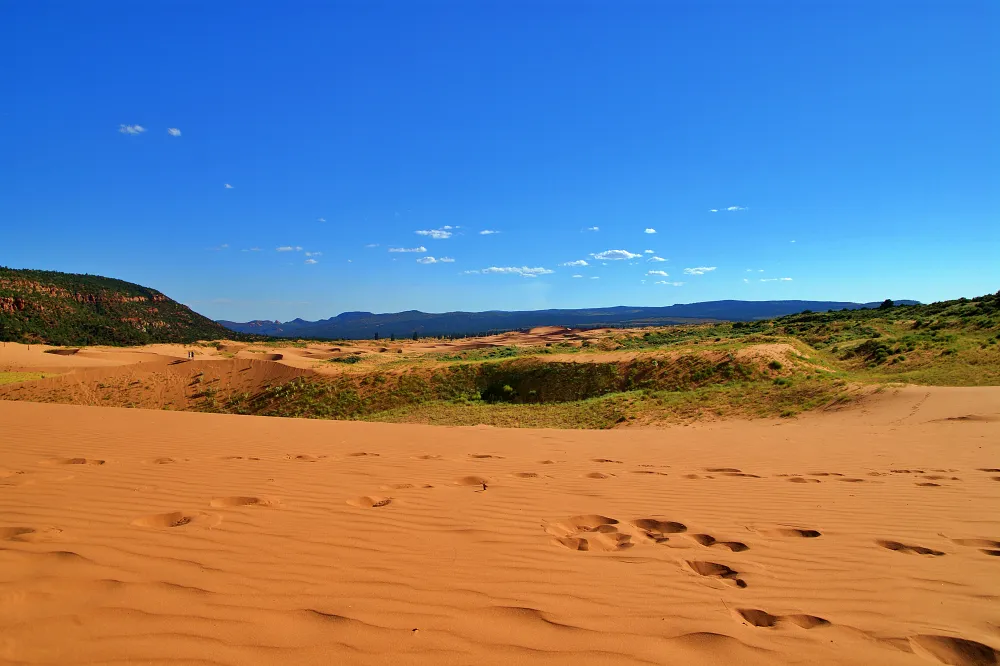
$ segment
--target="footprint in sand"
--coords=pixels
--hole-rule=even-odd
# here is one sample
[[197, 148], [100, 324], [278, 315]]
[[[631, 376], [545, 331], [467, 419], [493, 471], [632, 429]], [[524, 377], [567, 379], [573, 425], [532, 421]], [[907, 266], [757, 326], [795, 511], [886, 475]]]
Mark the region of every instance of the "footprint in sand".
[[917, 635], [909, 638], [909, 645], [917, 655], [951, 666], [988, 666], [1000, 663], [1000, 651], [979, 642], [961, 638], [937, 635]]
[[218, 514], [195, 511], [190, 512], [184, 511], [174, 511], [166, 513], [149, 515], [132, 521], [132, 525], [149, 528], [175, 528], [187, 526], [194, 526], [211, 528], [221, 523], [222, 518]]
[[977, 471], [980, 471], [990, 473], [1000, 473], [1000, 468], [977, 468]]
[[362, 496], [357, 498], [347, 501], [348, 504], [355, 507], [364, 508], [378, 508], [387, 506], [392, 503], [393, 499], [391, 497], [375, 496]]
[[745, 581], [739, 577], [739, 572], [726, 565], [714, 562], [690, 560], [686, 562], [693, 572], [701, 576], [715, 578], [731, 582], [740, 588], [744, 588], [748, 586]]
[[784, 623], [789, 623], [804, 629], [812, 629], [817, 627], [830, 626], [830, 622], [817, 616], [804, 614], [774, 615], [760, 609], [750, 609], [738, 608], [735, 613], [739, 618], [754, 627], [767, 628], [772, 628]]
[[951, 539], [956, 544], [968, 547], [978, 548], [983, 554], [991, 556], [1000, 556], [1000, 541], [991, 539], [973, 538], [968, 539]]
[[604, 479], [611, 478], [615, 476], [614, 474], [610, 474], [599, 472], [591, 472], [584, 475], [585, 478], [598, 479]]
[[726, 548], [733, 552], [741, 552], [749, 550], [749, 546], [743, 542], [735, 541], [719, 541], [714, 536], [707, 534], [693, 534], [689, 536], [703, 547], [717, 547]]
[[421, 460], [439, 460], [442, 458], [440, 455], [432, 454], [424, 454], [413, 457], [416, 459]]
[[808, 478], [796, 476], [792, 476], [787, 479], [789, 482], [796, 483], [822, 483], [819, 479], [812, 478]]
[[592, 462], [599, 463], [603, 463], [622, 464], [622, 461], [605, 458], [596, 458], [591, 460]]
[[617, 526], [618, 521], [612, 518], [595, 514], [574, 516], [565, 520], [548, 523], [545, 527], [545, 531], [555, 537], [555, 542], [571, 550], [582, 551], [598, 550], [605, 551], [618, 551], [633, 547], [631, 535], [619, 533]]
[[278, 500], [249, 496], [232, 496], [230, 497], [221, 497], [212, 499], [210, 503], [213, 508], [228, 508], [252, 506], [260, 506], [264, 507], [271, 506], [277, 506]]
[[938, 557], [946, 554], [943, 552], [917, 545], [908, 545], [900, 542], [889, 540], [876, 540], [875, 543], [882, 547], [894, 551], [909, 554], [928, 555]]
[[36, 528], [20, 526], [14, 527], [0, 527], [0, 541], [35, 542], [54, 540], [63, 530], [56, 528]]
[[80, 457], [73, 458], [61, 458], [42, 461], [43, 464], [54, 465], [96, 465], [94, 466], [104, 465], [106, 461], [99, 459], [91, 459]]
[[816, 538], [821, 536], [821, 534], [818, 530], [783, 527], [764, 531], [764, 533], [785, 537], [810, 538]]
[[543, 460], [538, 462], [540, 464], [548, 465], [555, 464], [555, 461], [549, 460]]
[[686, 532], [687, 528], [683, 523], [672, 521], [667, 521], [650, 518], [641, 518], [631, 521], [631, 524], [643, 532], [647, 538], [657, 543], [663, 543], [669, 540], [668, 534], [676, 534]]
[[355, 452], [347, 455], [350, 457], [380, 457], [380, 454], [376, 453], [364, 452]]
[[517, 478], [538, 478], [539, 474], [532, 472], [516, 472], [511, 475]]
[[468, 486], [479, 486], [488, 485], [490, 481], [488, 478], [474, 475], [470, 475], [454, 480], [455, 485]]
[[727, 467], [713, 467], [711, 468], [704, 468], [704, 472], [715, 473], [743, 473], [739, 468]]
[[469, 457], [473, 459], [503, 459], [503, 457], [495, 455], [487, 454], [469, 454]]

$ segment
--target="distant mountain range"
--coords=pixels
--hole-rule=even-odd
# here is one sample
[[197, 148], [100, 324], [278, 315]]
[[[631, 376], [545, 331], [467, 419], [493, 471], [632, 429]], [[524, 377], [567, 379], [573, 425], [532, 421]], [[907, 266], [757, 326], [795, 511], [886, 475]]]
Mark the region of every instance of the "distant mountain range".
[[[807, 310], [818, 311], [871, 308], [880, 306], [880, 302], [867, 303], [793, 300], [781, 301], [750, 301], [725, 300], [658, 307], [633, 307], [625, 306], [585, 309], [552, 309], [548, 310], [427, 313], [414, 310], [396, 313], [346, 312], [326, 320], [308, 321], [298, 318], [287, 322], [256, 320], [243, 323], [220, 320], [219, 324], [237, 332], [291, 338], [332, 339], [364, 339], [395, 336], [473, 335], [499, 331], [526, 329], [542, 326], [559, 326], [578, 328], [659, 326], [717, 321], [751, 321], [799, 313]], [[918, 301], [902, 300], [895, 304], [914, 305]]]

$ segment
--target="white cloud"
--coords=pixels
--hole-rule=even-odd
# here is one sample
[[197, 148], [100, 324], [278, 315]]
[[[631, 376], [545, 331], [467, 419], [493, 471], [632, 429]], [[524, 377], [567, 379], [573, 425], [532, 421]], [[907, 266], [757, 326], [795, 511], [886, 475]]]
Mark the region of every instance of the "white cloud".
[[657, 233], [655, 229], [651, 228], [646, 228], [644, 232], [644, 233], [649, 234], [655, 234]]
[[490, 235], [497, 234], [501, 233], [499, 231], [486, 229], [479, 232], [480, 235]]
[[567, 267], [578, 267], [587, 266], [590, 264], [585, 260], [577, 260], [561, 263], [560, 266]]
[[653, 256], [648, 259], [647, 262], [663, 262], [667, 261], [666, 259], [658, 256]]
[[227, 189], [233, 189], [233, 187], [231, 184], [227, 183], [225, 183], [224, 188]]
[[717, 213], [718, 211], [718, 209], [713, 209], [715, 208], [711, 209], [708, 211], [712, 213]]
[[792, 281], [792, 278], [788, 277], [783, 277], [779, 278], [761, 278], [760, 281], [762, 282], [785, 281]]
[[304, 263], [311, 265], [316, 264], [319, 262], [317, 260], [309, 258], [311, 259], [305, 259]]
[[598, 277], [600, 276], [592, 276], [588, 279], [595, 280], [601, 279]]
[[252, 248], [242, 250], [242, 252], [258, 252], [262, 250], [258, 247], [250, 247]]
[[594, 227], [589, 227], [584, 229], [585, 232], [598, 232], [600, 227], [596, 226], [592, 226]]
[[725, 210], [729, 212], [743, 211], [747, 211], [747, 207], [741, 206], [730, 206], [725, 209]]
[[644, 249], [644, 254], [655, 254], [655, 252], [653, 250], [649, 249], [645, 250]]
[[276, 248], [276, 252], [280, 252], [302, 251], [302, 246], [281, 246]]
[[451, 237], [452, 233], [448, 229], [452, 228], [448, 226], [440, 229], [424, 230], [418, 230], [414, 232], [418, 235], [427, 236], [433, 239], [446, 239]]
[[177, 128], [167, 128], [167, 133], [172, 136], [177, 137], [181, 136], [181, 131]]
[[702, 275], [708, 272], [716, 270], [716, 267], [703, 267], [685, 268], [683, 273], [690, 275]]
[[534, 278], [540, 275], [552, 274], [554, 271], [545, 268], [539, 267], [532, 268], [528, 267], [497, 267], [493, 266], [479, 270], [473, 270], [465, 271], [466, 274], [513, 274], [528, 278]]
[[791, 240], [790, 243], [796, 243], [796, 240]]
[[749, 279], [745, 278], [743, 278], [743, 282], [749, 284]]
[[308, 251], [304, 253], [306, 257], [317, 256], [322, 256], [322, 252], [308, 252]]
[[668, 285], [677, 287], [682, 286], [686, 283], [681, 281], [680, 282], [660, 281], [656, 281], [655, 284], [657, 284]]
[[137, 135], [142, 133], [146, 131], [145, 128], [139, 125], [133, 125], [121, 124], [119, 130], [120, 133], [132, 135]]
[[422, 264], [450, 263], [454, 263], [455, 260], [453, 258], [447, 257], [436, 258], [432, 256], [417, 258], [416, 262]]
[[379, 247], [379, 244], [377, 243], [370, 243], [363, 246], [366, 248], [374, 248]]
[[318, 219], [317, 217], [317, 222], [324, 223], [328, 220], [324, 219], [326, 218], [320, 217]]
[[423, 246], [413, 248], [407, 248], [391, 247], [387, 250], [391, 253], [424, 253], [428, 250]]
[[634, 259], [642, 256], [625, 250], [606, 250], [606, 251], [590, 255], [599, 260], [617, 260]]
[[665, 271], [659, 270], [649, 270], [646, 275], [655, 275], [664, 277], [668, 277], [669, 275]]
[[578, 274], [576, 274], [571, 276], [572, 278], [577, 279], [583, 278], [585, 276]]

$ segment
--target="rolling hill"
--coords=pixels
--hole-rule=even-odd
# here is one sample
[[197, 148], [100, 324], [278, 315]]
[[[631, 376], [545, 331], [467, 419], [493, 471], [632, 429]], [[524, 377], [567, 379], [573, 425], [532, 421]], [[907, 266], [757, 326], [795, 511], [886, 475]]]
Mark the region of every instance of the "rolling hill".
[[58, 345], [135, 345], [165, 342], [190, 342], [206, 339], [233, 338], [233, 332], [169, 298], [157, 290], [111, 278], [89, 275], [0, 267], [0, 340], [5, 341], [48, 343]]

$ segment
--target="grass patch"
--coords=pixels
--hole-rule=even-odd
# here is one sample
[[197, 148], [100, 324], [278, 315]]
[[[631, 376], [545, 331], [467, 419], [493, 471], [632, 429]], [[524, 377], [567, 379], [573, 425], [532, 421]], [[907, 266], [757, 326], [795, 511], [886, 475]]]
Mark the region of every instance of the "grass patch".
[[0, 385], [19, 383], [44, 379], [55, 375], [51, 373], [27, 372], [0, 372]]

